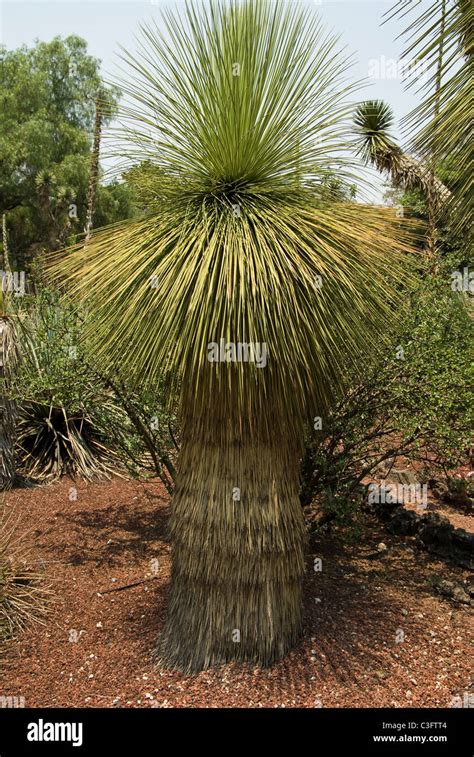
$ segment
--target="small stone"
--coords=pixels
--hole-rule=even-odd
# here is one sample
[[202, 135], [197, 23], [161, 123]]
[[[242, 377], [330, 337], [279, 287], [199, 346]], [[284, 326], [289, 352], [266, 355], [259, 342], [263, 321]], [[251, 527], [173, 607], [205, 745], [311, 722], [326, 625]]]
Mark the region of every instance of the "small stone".
[[387, 550], [387, 546], [384, 542], [380, 542], [377, 546], [377, 550], [380, 552], [386, 551]]

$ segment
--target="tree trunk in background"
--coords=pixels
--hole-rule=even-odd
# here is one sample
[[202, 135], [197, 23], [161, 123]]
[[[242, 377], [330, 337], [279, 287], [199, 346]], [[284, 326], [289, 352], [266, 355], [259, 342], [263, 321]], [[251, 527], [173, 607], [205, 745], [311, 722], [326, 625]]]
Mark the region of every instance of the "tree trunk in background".
[[[8, 398], [7, 393], [9, 380], [12, 375], [18, 357], [17, 338], [12, 319], [7, 316], [8, 306], [8, 293], [4, 285], [5, 279], [2, 278], [2, 286], [1, 299], [2, 311], [0, 315], [0, 490], [4, 490], [12, 487], [14, 483], [16, 474], [15, 465], [15, 440], [17, 411], [16, 402]], [[3, 267], [5, 272], [11, 273], [9, 260], [8, 239], [6, 220], [6, 214], [2, 214]]]
[[305, 526], [299, 496], [298, 449], [282, 432], [285, 426], [276, 425], [272, 437], [268, 438], [246, 423], [216, 412], [217, 399], [212, 410], [198, 418], [190, 417], [185, 421], [170, 524], [172, 544], [172, 578], [166, 624], [158, 649], [160, 665], [191, 673], [235, 659], [268, 666], [288, 651], [298, 639], [301, 626], [301, 585], [304, 572]]
[[[10, 261], [9, 260], [8, 237], [7, 224], [6, 219], [6, 215], [4, 212], [2, 215], [2, 233], [3, 255], [3, 262], [4, 272], [11, 273]], [[8, 295], [2, 292], [2, 304], [8, 299]]]
[[96, 99], [95, 114], [94, 136], [90, 170], [87, 203], [87, 207], [85, 229], [85, 241], [88, 241], [90, 237], [93, 223], [93, 218], [95, 211], [97, 190], [99, 171], [99, 165], [100, 147], [102, 124], [102, 115], [101, 94], [100, 91]]
[[17, 415], [16, 402], [8, 398], [6, 394], [6, 388], [17, 358], [16, 337], [12, 321], [7, 317], [0, 317], [0, 379], [2, 387], [0, 394], [0, 490], [11, 488], [14, 484], [16, 472], [15, 467], [15, 444], [16, 422]]

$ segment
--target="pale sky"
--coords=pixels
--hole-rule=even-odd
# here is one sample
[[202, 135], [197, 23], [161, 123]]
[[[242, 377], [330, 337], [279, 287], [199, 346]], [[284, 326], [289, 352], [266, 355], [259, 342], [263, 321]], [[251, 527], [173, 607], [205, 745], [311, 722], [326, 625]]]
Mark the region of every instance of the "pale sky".
[[[25, 44], [31, 46], [36, 38], [47, 42], [56, 36], [78, 35], [87, 41], [89, 53], [102, 60], [103, 74], [108, 78], [116, 73], [117, 55], [120, 45], [132, 50], [136, 47], [134, 37], [141, 22], [154, 18], [159, 21], [159, 6], [180, 6], [180, 2], [169, 0], [93, 0], [89, 3], [74, 0], [0, 0], [0, 41], [11, 50]], [[395, 114], [397, 128], [401, 118], [415, 106], [418, 100], [416, 88], [406, 89], [400, 68], [405, 41], [397, 38], [404, 26], [403, 20], [397, 19], [382, 25], [383, 15], [394, 5], [394, 0], [300, 0], [316, 7], [326, 27], [341, 35], [341, 44], [356, 56], [352, 74], [356, 79], [367, 78], [368, 83], [363, 99], [382, 99], [388, 102]], [[383, 190], [383, 180], [377, 175], [374, 179], [373, 200], [380, 201]], [[399, 128], [394, 133], [400, 138]], [[420, 8], [427, 2], [422, 0]]]

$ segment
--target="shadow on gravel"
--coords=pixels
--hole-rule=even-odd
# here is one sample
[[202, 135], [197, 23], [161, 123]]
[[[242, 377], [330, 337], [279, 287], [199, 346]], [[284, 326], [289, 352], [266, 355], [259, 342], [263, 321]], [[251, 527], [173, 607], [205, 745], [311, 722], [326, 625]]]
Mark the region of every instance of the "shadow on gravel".
[[169, 507], [157, 507], [154, 511], [142, 510], [133, 510], [133, 503], [119, 506], [113, 505], [94, 511], [89, 510], [72, 513], [62, 513], [60, 517], [70, 522], [77, 531], [79, 544], [71, 545], [69, 540], [59, 541], [49, 549], [58, 554], [64, 560], [74, 565], [89, 563], [112, 566], [123, 564], [127, 560], [159, 556], [161, 543], [168, 542], [167, 525], [169, 514]]

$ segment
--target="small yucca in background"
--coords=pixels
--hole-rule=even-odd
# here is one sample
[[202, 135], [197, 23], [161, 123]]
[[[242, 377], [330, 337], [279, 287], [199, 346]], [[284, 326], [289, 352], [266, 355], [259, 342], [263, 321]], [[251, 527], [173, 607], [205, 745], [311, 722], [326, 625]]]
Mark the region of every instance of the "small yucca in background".
[[362, 102], [357, 108], [354, 119], [356, 128], [360, 151], [366, 161], [374, 165], [379, 171], [387, 173], [396, 187], [406, 190], [417, 189], [421, 191], [426, 199], [430, 197], [437, 212], [446, 209], [451, 198], [451, 192], [440, 179], [433, 175], [432, 167], [428, 164], [423, 163], [405, 152], [395, 141], [390, 131], [394, 122], [393, 111], [383, 100]]
[[33, 479], [56, 479], [64, 475], [88, 479], [104, 477], [118, 469], [118, 462], [112, 450], [104, 443], [103, 436], [98, 428], [96, 419], [89, 414], [85, 408], [79, 408], [74, 411], [63, 405], [56, 405], [53, 398], [49, 403], [46, 398], [42, 401], [32, 400], [23, 402], [20, 408], [17, 429], [18, 456], [22, 472]]

